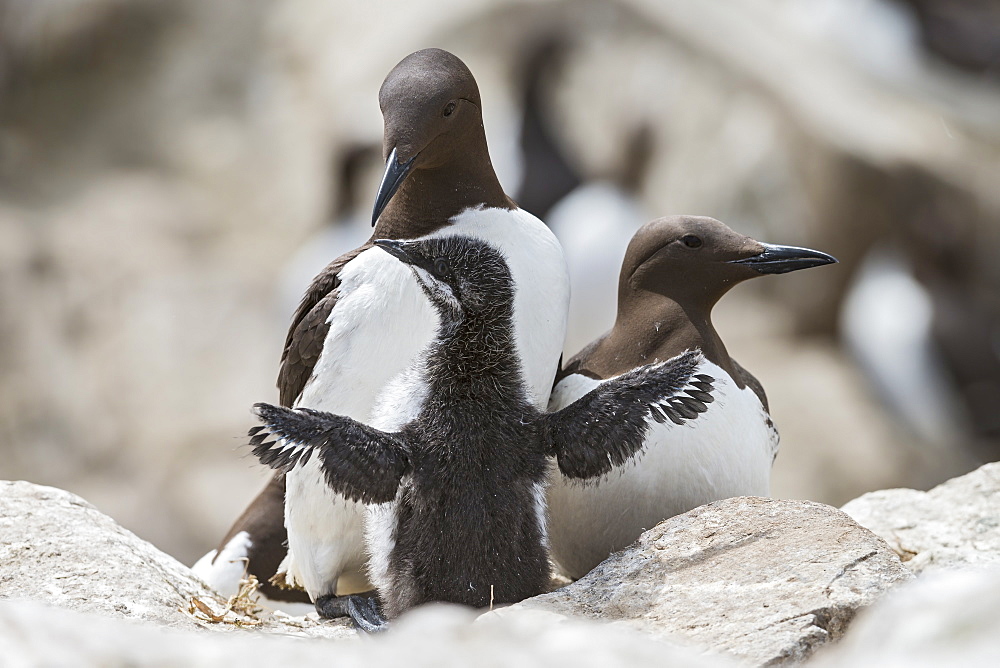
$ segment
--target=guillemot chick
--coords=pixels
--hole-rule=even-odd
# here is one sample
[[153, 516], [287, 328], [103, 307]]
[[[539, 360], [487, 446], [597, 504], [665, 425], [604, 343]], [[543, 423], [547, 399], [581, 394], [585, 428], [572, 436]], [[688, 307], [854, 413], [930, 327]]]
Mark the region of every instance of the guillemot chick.
[[[407, 56], [386, 76], [378, 96], [384, 119], [385, 172], [377, 194], [372, 217], [375, 238], [420, 239], [460, 235], [474, 237], [504, 252], [514, 284], [512, 337], [532, 405], [542, 410], [547, 404], [565, 335], [570, 286], [561, 247], [546, 226], [531, 214], [518, 208], [505, 194], [494, 172], [487, 147], [479, 89], [471, 72], [459, 58], [441, 49], [426, 49]], [[408, 270], [370, 242], [336, 259], [314, 279], [294, 316], [285, 343], [278, 380], [280, 404], [330, 411], [392, 431], [402, 424], [391, 406], [376, 410], [375, 401], [384, 388], [435, 336], [435, 312]], [[287, 583], [304, 588], [322, 616], [341, 616], [356, 599], [340, 600], [335, 594], [369, 590], [362, 524], [363, 506], [328, 488], [315, 462], [276, 477], [227, 533], [227, 541], [239, 543], [232, 550], [225, 540], [217, 555], [234, 555], [245, 545], [249, 572], [266, 584], [278, 569]], [[279, 567], [273, 555], [286, 552], [283, 543], [287, 534], [287, 555]], [[272, 588], [268, 595], [279, 599], [283, 592]]]
[[[623, 374], [554, 414], [538, 410], [515, 348], [515, 282], [501, 252], [478, 240], [452, 237], [415, 242], [380, 240], [374, 242], [409, 267], [439, 316], [438, 334], [410, 368], [391, 384], [382, 400], [407, 419], [395, 430], [379, 430], [346, 417], [304, 408], [294, 410], [257, 403], [255, 411], [264, 424], [250, 430], [252, 450], [262, 463], [290, 474], [311, 463], [323, 473], [325, 484], [344, 497], [371, 504], [366, 529], [371, 578], [377, 587], [384, 612], [390, 619], [416, 605], [437, 600], [477, 607], [515, 602], [543, 592], [549, 580], [544, 493], [550, 456], [554, 456], [561, 474], [575, 480], [600, 476], [628, 460], [642, 447], [650, 418], [672, 425], [664, 411], [683, 411], [681, 422], [699, 417], [711, 400], [713, 378], [695, 371], [704, 359], [695, 351]], [[352, 616], [362, 629], [377, 630], [381, 624], [369, 607]]]
[[[733, 496], [769, 494], [770, 470], [778, 448], [778, 434], [769, 416], [767, 399], [761, 384], [729, 355], [711, 320], [711, 311], [719, 299], [735, 285], [752, 277], [793, 271], [837, 261], [827, 254], [802, 248], [764, 244], [737, 233], [718, 221], [707, 217], [675, 216], [655, 220], [642, 227], [630, 242], [620, 271], [617, 316], [612, 329], [569, 360], [559, 374], [550, 402], [550, 410], [560, 410], [605, 383], [641, 365], [671, 358], [684, 350], [698, 350], [705, 356], [697, 371], [717, 379], [709, 409], [686, 429], [665, 429], [657, 425], [648, 432], [641, 460], [636, 465], [612, 473], [598, 485], [585, 486], [555, 472], [548, 494], [552, 555], [565, 576], [580, 578], [613, 552], [622, 549], [660, 521], [713, 501]], [[683, 421], [691, 414], [679, 407], [667, 413], [674, 422]]]

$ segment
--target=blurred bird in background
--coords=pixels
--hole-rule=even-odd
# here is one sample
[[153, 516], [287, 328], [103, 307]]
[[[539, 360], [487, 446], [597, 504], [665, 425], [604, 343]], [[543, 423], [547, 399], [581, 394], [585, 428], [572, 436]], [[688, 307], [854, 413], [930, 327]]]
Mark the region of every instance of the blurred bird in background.
[[277, 318], [287, 318], [294, 312], [311, 280], [335, 258], [365, 243], [371, 235], [370, 213], [371, 181], [382, 170], [381, 147], [376, 143], [352, 143], [333, 151], [331, 167], [332, 185], [330, 199], [331, 209], [327, 222], [298, 249], [285, 264], [280, 281], [280, 295], [276, 306]]

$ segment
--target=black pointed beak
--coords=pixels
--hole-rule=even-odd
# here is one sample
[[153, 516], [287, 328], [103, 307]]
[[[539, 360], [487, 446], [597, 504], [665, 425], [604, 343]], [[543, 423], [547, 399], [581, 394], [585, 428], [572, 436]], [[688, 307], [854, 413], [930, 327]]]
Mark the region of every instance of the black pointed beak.
[[374, 227], [380, 215], [412, 168], [416, 155], [404, 163], [398, 162], [396, 149], [394, 147], [386, 162], [385, 171], [377, 195], [373, 210], [372, 225]]
[[754, 269], [761, 274], [779, 274], [839, 262], [833, 256], [817, 251], [805, 248], [761, 243], [765, 249], [762, 253], [744, 259], [730, 261], [734, 263], [745, 265]]
[[376, 239], [373, 243], [406, 264], [413, 264], [414, 259], [406, 250], [404, 244], [400, 241], [388, 239]]

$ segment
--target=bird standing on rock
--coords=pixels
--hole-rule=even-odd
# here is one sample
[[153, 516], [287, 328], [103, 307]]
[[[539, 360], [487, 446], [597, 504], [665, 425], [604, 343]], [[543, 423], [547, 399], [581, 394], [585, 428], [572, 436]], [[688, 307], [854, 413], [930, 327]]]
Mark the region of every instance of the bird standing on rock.
[[[699, 350], [704, 356], [698, 371], [717, 379], [707, 411], [687, 428], [672, 429], [655, 426], [648, 432], [642, 454], [633, 466], [612, 472], [597, 485], [584, 485], [555, 472], [548, 494], [552, 555], [565, 575], [579, 579], [610, 554], [629, 545], [645, 530], [663, 520], [709, 502], [733, 496], [769, 494], [770, 470], [778, 448], [778, 434], [769, 416], [766, 396], [760, 382], [730, 357], [710, 318], [715, 303], [736, 284], [757, 276], [782, 273], [837, 262], [827, 254], [803, 248], [765, 244], [736, 233], [721, 222], [707, 217], [675, 216], [655, 220], [640, 228], [629, 244], [620, 272], [617, 316], [613, 328], [570, 359], [558, 375], [549, 408], [556, 412], [606, 382], [642, 365], [671, 358], [686, 350]], [[694, 407], [678, 402], [666, 409], [668, 417], [677, 424], [695, 416]]]
[[[643, 445], [650, 419], [675, 427], [666, 417], [677, 405], [686, 407], [682, 424], [708, 410], [714, 378], [696, 372], [703, 358], [692, 350], [667, 361], [635, 369], [603, 384], [558, 412], [544, 413], [538, 408], [515, 347], [515, 282], [501, 252], [483, 241], [455, 236], [414, 242], [378, 240], [374, 243], [411, 270], [439, 317], [436, 338], [386, 390], [380, 403], [407, 418], [391, 429], [377, 429], [343, 416], [305, 408], [294, 410], [259, 404], [255, 407], [263, 425], [250, 430], [254, 452], [262, 462], [291, 475], [310, 465], [322, 474], [325, 485], [343, 497], [367, 503], [366, 536], [371, 559], [370, 572], [386, 614], [391, 618], [418, 604], [441, 601], [480, 607], [515, 602], [543, 592], [549, 580], [544, 494], [550, 455], [563, 475], [576, 480], [599, 476], [630, 459]], [[350, 614], [361, 629], [377, 631], [385, 621], [375, 607], [359, 605]]]
[[[460, 235], [481, 241], [505, 254], [513, 281], [513, 350], [524, 374], [528, 403], [542, 410], [547, 403], [564, 339], [570, 287], [561, 248], [547, 226], [506, 197], [490, 161], [482, 118], [480, 93], [473, 75], [459, 58], [441, 49], [426, 49], [407, 56], [387, 75], [378, 95], [384, 119], [385, 170], [372, 215], [375, 239], [425, 239]], [[373, 412], [380, 393], [433, 339], [437, 320], [434, 309], [406, 267], [370, 242], [334, 260], [312, 283], [295, 314], [284, 347], [278, 381], [280, 404], [334, 412], [391, 432], [413, 418], [389, 402]], [[363, 505], [329, 488], [315, 459], [284, 476], [278, 475], [230, 530], [217, 554], [240, 552], [226, 549], [233, 540], [244, 546], [250, 572], [264, 582], [274, 574], [273, 554], [280, 551], [282, 509], [275, 502], [284, 497], [284, 527], [287, 531], [288, 554], [280, 569], [287, 573], [286, 581], [304, 588], [322, 616], [346, 615], [359, 601], [336, 594], [368, 590], [362, 525]]]

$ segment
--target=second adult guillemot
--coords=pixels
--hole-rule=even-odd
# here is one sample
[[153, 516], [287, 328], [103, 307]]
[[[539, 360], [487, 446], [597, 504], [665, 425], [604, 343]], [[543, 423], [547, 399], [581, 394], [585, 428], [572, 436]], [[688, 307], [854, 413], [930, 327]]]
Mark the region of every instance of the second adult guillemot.
[[[673, 428], [664, 411], [685, 410], [677, 422], [698, 418], [711, 400], [713, 378], [696, 372], [703, 357], [696, 350], [622, 374], [555, 413], [543, 413], [537, 406], [514, 345], [515, 283], [501, 253], [483, 241], [454, 237], [414, 242], [379, 240], [374, 242], [411, 269], [440, 318], [435, 338], [405, 373], [392, 382], [380, 402], [402, 417], [394, 428], [382, 430], [327, 412], [257, 404], [256, 411], [264, 425], [250, 430], [254, 452], [262, 462], [292, 475], [303, 466], [313, 465], [336, 494], [369, 504], [365, 535], [371, 556], [370, 573], [385, 612], [391, 618], [421, 603], [440, 601], [479, 607], [516, 602], [544, 591], [550, 576], [546, 539], [544, 493], [551, 455], [562, 475], [575, 480], [600, 476], [630, 459], [643, 445], [650, 421], [657, 420]], [[355, 622], [366, 631], [378, 630], [384, 621], [376, 608], [364, 603], [351, 611]]]
[[[569, 360], [559, 374], [550, 402], [550, 410], [559, 410], [607, 381], [642, 365], [672, 357], [688, 349], [700, 350], [705, 357], [698, 371], [717, 379], [709, 409], [687, 428], [667, 429], [655, 426], [647, 433], [645, 449], [635, 465], [611, 473], [597, 485], [583, 485], [555, 472], [548, 495], [552, 554], [562, 571], [570, 577], [580, 578], [614, 551], [622, 549], [661, 520], [715, 500], [739, 495], [769, 495], [770, 470], [778, 447], [778, 434], [769, 416], [766, 396], [760, 382], [730, 357], [710, 318], [715, 303], [737, 283], [757, 276], [782, 273], [837, 262], [832, 256], [808, 249], [764, 244], [735, 232], [722, 223], [707, 217], [678, 216], [658, 219], [643, 226], [629, 244], [620, 272], [617, 317], [612, 329]], [[695, 413], [683, 404], [666, 408], [667, 416], [678, 424]]]
[[[426, 49], [407, 56], [387, 75], [378, 95], [384, 119], [385, 171], [374, 206], [375, 238], [416, 239], [461, 235], [481, 240], [505, 254], [514, 284], [513, 345], [524, 373], [530, 403], [543, 409], [547, 403], [565, 335], [569, 285], [561, 247], [545, 225], [506, 197], [490, 162], [482, 116], [480, 93], [473, 75], [458, 57], [439, 49]], [[436, 318], [429, 302], [406, 267], [369, 243], [334, 260], [312, 283], [295, 314], [284, 348], [278, 382], [281, 404], [331, 411], [390, 431], [409, 418], [390, 407], [373, 414], [376, 399], [388, 382], [403, 370], [433, 337]], [[237, 522], [226, 537], [246, 544], [250, 570], [262, 583], [274, 576], [272, 558], [282, 545], [273, 541], [287, 529], [288, 556], [280, 568], [287, 574], [286, 582], [304, 587], [322, 615], [334, 616], [346, 613], [336, 594], [368, 590], [362, 524], [363, 506], [329, 490], [315, 461], [273, 481], [244, 514], [259, 521], [248, 528]], [[206, 580], [222, 554], [236, 554], [225, 543], [206, 567]], [[283, 510], [274, 504], [284, 496], [284, 529], [275, 529]]]

